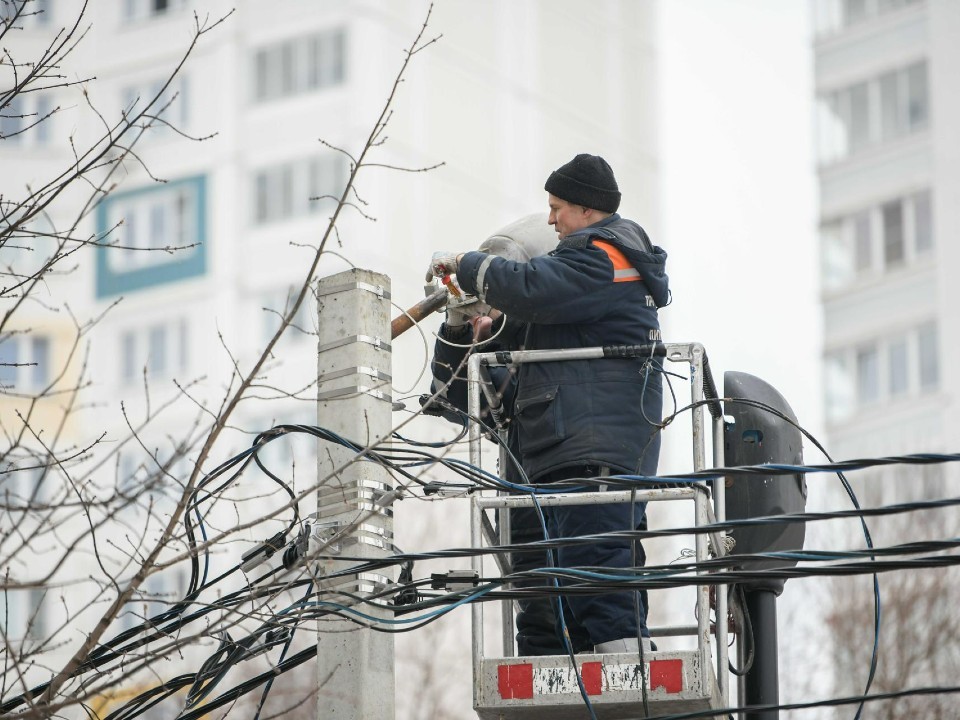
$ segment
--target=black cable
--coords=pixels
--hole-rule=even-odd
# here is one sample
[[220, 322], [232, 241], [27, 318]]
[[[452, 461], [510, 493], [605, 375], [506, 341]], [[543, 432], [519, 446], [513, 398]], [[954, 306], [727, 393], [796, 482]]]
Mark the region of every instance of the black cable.
[[[191, 622], [212, 612], [246, 600], [244, 593], [250, 592], [250, 586], [228, 595], [188, 616], [181, 616], [182, 611], [191, 605], [202, 590], [210, 588], [237, 570], [240, 566], [236, 566], [193, 593], [172, 608], [154, 616], [135, 627], [122, 632], [95, 648], [84, 662], [71, 673], [70, 677], [75, 677], [99, 668], [114, 660], [121, 659], [128, 653], [163, 637], [169, 637]], [[51, 684], [47, 681], [32, 688], [27, 692], [8, 699], [0, 707], [0, 714], [10, 712], [25, 702], [28, 697], [35, 698], [40, 696]], [[138, 638], [135, 642], [119, 647], [124, 643], [140, 635], [148, 628], [152, 628], [153, 632]], [[257, 580], [259, 581], [275, 573], [279, 570], [272, 570]]]
[[[233, 602], [245, 601], [250, 598], [277, 591], [272, 586], [263, 590], [254, 590], [249, 586], [231, 595], [232, 601], [223, 603], [219, 602], [189, 616], [178, 617], [191, 602], [182, 602], [165, 612], [153, 617], [133, 633], [122, 633], [93, 652], [84, 671], [100, 667], [117, 658], [162, 636], [168, 636], [188, 623], [218, 607], [227, 607]], [[865, 510], [856, 505], [855, 510], [830, 513], [808, 513], [752, 519], [748, 521], [737, 521], [694, 529], [693, 532], [714, 532], [720, 527], [735, 527], [753, 523], [769, 524], [774, 521], [792, 523], [840, 517], [864, 517], [960, 504], [960, 498], [912, 503]], [[878, 562], [875, 557], [884, 555], [883, 549], [872, 549], [867, 555], [874, 560], [869, 563], [854, 563], [828, 568], [794, 569], [790, 577], [799, 577], [817, 574], [861, 574], [879, 569], [894, 570], [909, 567], [938, 567], [956, 564], [956, 560], [940, 557], [924, 558], [908, 561]], [[265, 443], [261, 442], [258, 446], [244, 452], [219, 466], [215, 472], [205, 476], [195, 493], [193, 509], [197, 509], [199, 504], [213, 497], [237, 477], [256, 455], [257, 450]], [[654, 587], [667, 586], [672, 582], [686, 582], [692, 584], [702, 584], [705, 580], [704, 576], [692, 577], [618, 579], [614, 581], [589, 583], [567, 575], [562, 575], [558, 570], [556, 577], [570, 578], [579, 585], [564, 585], [562, 592], [594, 592], [637, 587]], [[846, 469], [857, 469], [896, 462], [919, 464], [957, 461], [960, 455], [937, 455], [928, 454], [893, 458], [870, 459], [823, 466], [805, 466], [802, 472], [815, 472], [831, 470], [840, 465], [847, 465]], [[398, 449], [381, 453], [373, 453], [372, 460], [383, 464], [393, 470], [409, 476], [403, 468], [438, 460], [427, 453], [413, 450]], [[755, 466], [745, 468], [721, 469], [722, 474], [793, 474], [797, 472], [797, 467], [779, 466]], [[497, 487], [478, 469], [473, 469], [470, 465], [441, 460], [444, 465], [460, 475], [485, 486]], [[271, 437], [278, 437], [287, 432], [305, 432], [350, 447], [357, 448], [352, 443], [322, 429], [309, 426], [277, 426], [285, 430]], [[455, 557], [448, 550], [438, 553], [391, 556], [381, 567], [419, 557]], [[909, 547], [914, 553], [926, 548], [940, 550], [950, 547], [950, 543], [916, 544], [888, 549], [887, 554]], [[294, 624], [306, 617], [319, 617], [332, 614], [344, 616], [332, 609], [310, 608], [297, 616]], [[242, 465], [230, 480], [211, 491], [206, 489], [220, 475], [237, 466]], [[653, 537], [682, 533], [675, 528], [672, 532], [655, 531], [632, 532], [623, 535], [631, 538]], [[409, 632], [436, 620], [444, 615], [437, 614], [414, 626], [398, 630], [375, 627], [380, 632]], [[238, 568], [234, 568], [223, 576], [198, 587], [193, 587], [187, 598], [196, 598], [198, 594]], [[118, 647], [149, 626], [155, 629], [150, 635], [124, 647]], [[454, 602], [457, 597], [463, 598], [463, 593], [448, 595], [431, 600], [436, 604]], [[488, 552], [506, 552], [512, 547], [527, 549], [537, 544], [524, 544], [519, 546], [501, 546], [485, 550]], [[426, 602], [396, 609], [398, 614], [428, 607]], [[507, 593], [491, 594], [472, 598], [471, 602], [507, 597]], [[726, 581], [752, 577], [742, 572], [737, 574], [727, 574]], [[287, 620], [274, 619], [270, 622], [271, 627], [286, 626]], [[462, 552], [460, 556], [481, 554], [480, 549], [470, 549]], [[643, 483], [623, 481], [624, 486], [633, 488], [642, 487]], [[542, 547], [560, 547], [559, 541], [542, 542]], [[604, 477], [604, 484], [612, 485], [617, 482], [616, 478]], [[398, 593], [401, 587], [411, 587], [416, 583], [409, 583], [390, 589]], [[577, 538], [581, 542], [596, 542], [595, 538]], [[514, 456], [510, 455], [511, 461], [516, 464], [522, 475], [522, 469]], [[756, 571], [772, 578], [770, 570]], [[0, 710], [5, 712], [10, 704], [9, 700]], [[287, 661], [282, 660], [280, 665], [288, 668]], [[203, 708], [206, 712], [211, 707], [208, 702]], [[549, 589], [542, 589], [543, 594], [550, 595]], [[499, 444], [504, 445], [502, 438], [496, 437]], [[805, 551], [805, 555], [816, 555], [811, 551]], [[202, 527], [202, 515], [197, 521]], [[363, 565], [352, 569], [356, 573]], [[722, 584], [711, 579], [710, 584]], [[17, 707], [20, 703], [15, 701], [12, 707]], [[688, 528], [682, 534], [691, 534]], [[150, 699], [140, 700], [140, 705]], [[565, 544], [571, 541], [561, 541]]]
[[[645, 717], [650, 717], [650, 712], [647, 685], [648, 680], [644, 654], [642, 627], [646, 626], [646, 616], [641, 623], [641, 597], [639, 591], [634, 591], [633, 596], [634, 609], [637, 626], [637, 637], [641, 676], [642, 699]], [[636, 568], [638, 564], [638, 540], [634, 540], [630, 543], [631, 553], [631, 565]], [[637, 525], [635, 516], [636, 510], [635, 496], [637, 491], [633, 490], [631, 494], [631, 530], [636, 529]]]
[[[271, 678], [266, 684], [260, 698], [254, 718], [254, 720], [259, 720], [260, 715], [273, 684], [275, 678]], [[282, 663], [292, 643], [296, 628], [292, 628], [285, 643], [278, 662]], [[313, 582], [311, 581], [307, 588], [305, 593], [301, 601], [302, 602], [309, 598], [313, 591]]]
[[[773, 515], [740, 520], [730, 520], [698, 526], [677, 527], [654, 530], [622, 531], [557, 540], [490, 546], [483, 548], [458, 548], [418, 553], [397, 553], [375, 561], [358, 556], [338, 555], [334, 556], [318, 555], [318, 559], [336, 558], [358, 562], [357, 566], [332, 575], [332, 577], [376, 570], [408, 561], [460, 558], [547, 549], [576, 544], [593, 544], [600, 540], [612, 538], [647, 539], [687, 535], [703, 535], [757, 525], [790, 524], [848, 518], [885, 516], [911, 512], [921, 512], [933, 509], [960, 506], [960, 497], [946, 499], [919, 501], [857, 510]], [[755, 557], [763, 559], [777, 556], [761, 553], [753, 555], [726, 556], [704, 562], [715, 563], [718, 568], [731, 561], [730, 557], [743, 558]], [[933, 546], [929, 540], [924, 546], [933, 549], [951, 549], [952, 544]], [[869, 556], [870, 550], [845, 551]], [[813, 554], [820, 551], [799, 550], [794, 552]], [[821, 551], [827, 555], [835, 555], [837, 551]]]

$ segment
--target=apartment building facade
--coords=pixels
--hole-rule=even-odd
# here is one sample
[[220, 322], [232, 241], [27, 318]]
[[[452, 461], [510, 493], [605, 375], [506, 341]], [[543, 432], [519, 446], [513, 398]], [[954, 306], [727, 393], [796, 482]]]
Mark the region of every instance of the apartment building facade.
[[[824, 387], [829, 444], [837, 457], [862, 457], [926, 451], [949, 451], [959, 431], [956, 401], [959, 380], [950, 360], [960, 346], [960, 329], [951, 315], [958, 295], [951, 271], [960, 264], [960, 251], [954, 241], [960, 216], [952, 201], [960, 175], [960, 166], [954, 130], [959, 108], [949, 87], [957, 51], [949, 39], [960, 21], [956, 4], [936, 1], [839, 0], [817, 4], [818, 32], [815, 43], [822, 294], [824, 321]], [[942, 467], [924, 473], [934, 485]]]
[[[154, 502], [175, 497], [196, 449], [178, 444], [210, 420], [200, 406], [214, 408], [236, 382], [235, 368], [251, 368], [301, 282], [342, 188], [393, 87], [393, 80], [426, 16], [428, 3], [413, 0], [273, 3], [175, 0], [117, 0], [89, 4], [84, 22], [92, 27], [64, 70], [71, 79], [96, 79], [23, 97], [3, 114], [2, 189], [6, 197], [71, 160], [72, 148], [102, 132], [109, 119], [136, 112], [160, 92], [151, 127], [116, 174], [116, 187], [97, 204], [77, 232], [118, 247], [86, 248], [71, 273], [50, 280], [50, 295], [80, 319], [99, 318], [89, 331], [83, 412], [72, 417], [65, 430], [79, 447], [99, 432], [115, 443], [96, 480], [104, 489], [131, 487], [169, 458], [170, 486], [152, 488]], [[425, 38], [443, 37], [413, 58], [378, 146], [373, 148], [317, 270], [320, 276], [359, 266], [388, 274], [397, 306], [408, 307], [423, 297], [422, 274], [433, 250], [475, 248], [488, 234], [520, 216], [547, 209], [542, 185], [548, 172], [583, 150], [605, 155], [616, 168], [627, 214], [657, 224], [655, 8], [630, 2], [606, 2], [588, 14], [574, 1], [476, 3], [457, 0], [436, 5]], [[315, 423], [316, 301], [309, 296], [295, 323], [274, 350], [257, 381], [256, 400], [241, 403], [215, 461], [244, 449], [257, 433], [282, 422]], [[16, 332], [0, 338], [3, 423], [13, 426], [9, 408], [59, 378], [77, 334], [66, 314], [35, 303], [16, 316]], [[17, 642], [41, 638], [64, 619], [54, 595], [34, 587], [5, 594], [4, 634]], [[17, 38], [20, 54], [38, 53], [59, 29], [74, 22], [78, 7], [62, 0], [35, 0]], [[429, 384], [422, 371], [432, 337], [411, 334], [394, 344], [394, 399], [408, 403]], [[162, 572], [118, 623], [118, 631], [178, 595], [186, 576]], [[315, 480], [312, 443], [279, 445], [264, 453], [301, 484]], [[37, 479], [9, 463], [3, 486], [18, 503], [37, 499]], [[204, 36], [174, 81], [163, 87], [191, 41], [193, 28], [228, 18]], [[45, 252], [40, 244], [30, 250], [2, 248], [4, 266], [22, 268]], [[67, 485], [54, 469], [42, 483], [51, 499], [63, 498]], [[259, 494], [265, 478], [254, 471], [236, 490], [240, 498]], [[570, 102], [569, 89], [578, 85], [596, 94], [590, 106]], [[54, 211], [44, 221], [60, 232], [74, 207]], [[590, 64], [567, 47], [603, 47]], [[55, 647], [48, 665], [75, 646], [76, 637]], [[28, 583], [32, 568], [21, 563], [10, 577]], [[115, 444], [149, 419], [137, 442]], [[66, 583], [92, 568], [78, 563]], [[235, 563], [239, 550], [213, 562]], [[75, 357], [66, 377], [80, 377]], [[30, 117], [48, 119], [26, 130]], [[595, 75], [597, 61], [610, 70]]]

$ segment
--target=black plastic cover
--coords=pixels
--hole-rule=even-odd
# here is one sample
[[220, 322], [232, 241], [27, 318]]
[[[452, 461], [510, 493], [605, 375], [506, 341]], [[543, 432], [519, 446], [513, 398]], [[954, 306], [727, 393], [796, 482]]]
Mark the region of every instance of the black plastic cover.
[[[727, 419], [724, 434], [725, 463], [728, 467], [769, 463], [803, 465], [801, 435], [798, 428], [775, 414], [758, 406], [735, 401], [741, 399], [757, 402], [773, 408], [796, 423], [796, 416], [787, 402], [777, 390], [761, 379], [743, 372], [729, 371], [724, 374], [724, 413]], [[728, 476], [726, 480], [726, 518], [732, 520], [804, 512], [807, 493], [804, 474], [789, 475], [744, 475]], [[736, 541], [733, 555], [800, 550], [804, 547], [805, 523], [762, 524], [735, 530], [730, 533]], [[791, 567], [797, 562], [780, 558], [744, 561], [743, 568], [748, 570]], [[785, 579], [770, 579], [746, 583], [746, 588], [770, 590], [778, 595], [783, 591]]]

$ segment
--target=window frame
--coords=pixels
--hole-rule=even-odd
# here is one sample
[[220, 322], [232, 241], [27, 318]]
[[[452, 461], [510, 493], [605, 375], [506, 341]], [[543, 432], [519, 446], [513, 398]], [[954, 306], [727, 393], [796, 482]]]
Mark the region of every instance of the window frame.
[[261, 104], [323, 90], [346, 84], [349, 51], [346, 26], [333, 26], [310, 34], [286, 39], [256, 48], [251, 56], [251, 98], [254, 103]]
[[818, 162], [822, 167], [855, 157], [866, 151], [925, 131], [929, 128], [931, 113], [931, 101], [929, 85], [929, 60], [924, 57], [908, 64], [895, 67], [880, 74], [860, 79], [855, 82], [818, 93], [816, 101], [816, 129]]

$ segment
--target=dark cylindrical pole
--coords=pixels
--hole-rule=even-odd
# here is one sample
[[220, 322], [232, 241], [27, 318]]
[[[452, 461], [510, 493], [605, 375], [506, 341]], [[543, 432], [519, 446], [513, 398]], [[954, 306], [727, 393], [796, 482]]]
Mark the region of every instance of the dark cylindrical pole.
[[[750, 622], [753, 630], [754, 654], [752, 665], [746, 676], [744, 686], [745, 692], [744, 705], [779, 705], [778, 651], [776, 600], [777, 594], [769, 590], [754, 589], [745, 591], [745, 599]], [[744, 713], [745, 720], [778, 720], [779, 710], [764, 710]]]

